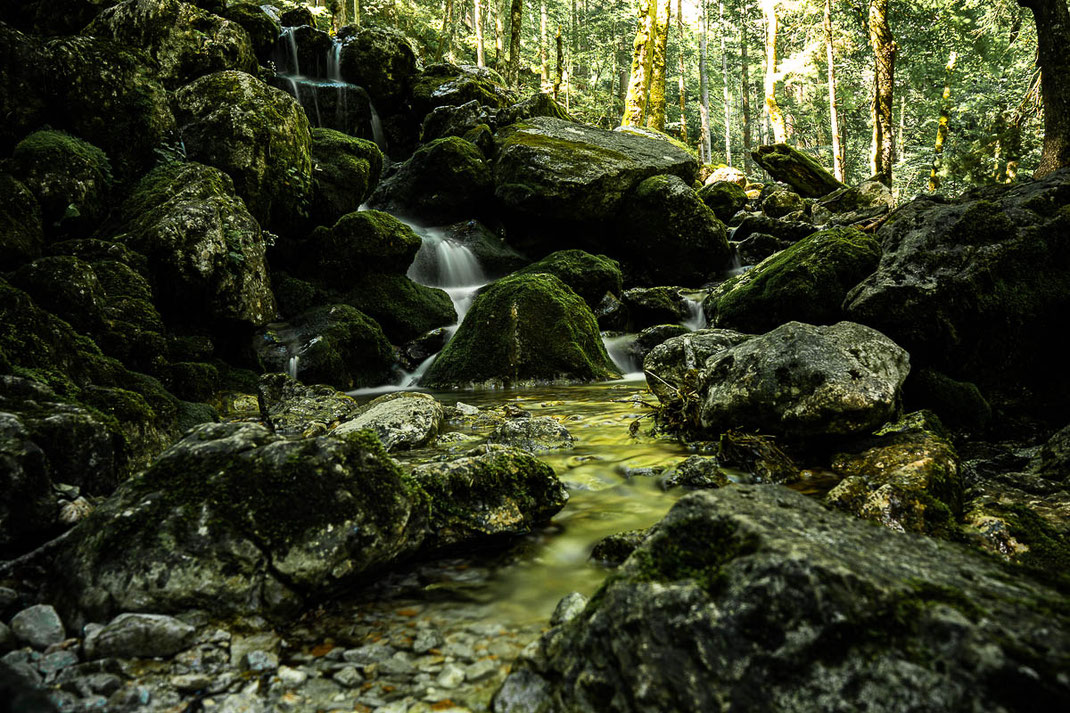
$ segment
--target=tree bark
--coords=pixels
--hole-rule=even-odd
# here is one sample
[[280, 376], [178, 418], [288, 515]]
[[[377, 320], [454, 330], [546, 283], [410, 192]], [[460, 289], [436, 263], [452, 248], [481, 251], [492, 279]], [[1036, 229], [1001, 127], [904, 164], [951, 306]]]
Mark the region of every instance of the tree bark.
[[874, 177], [890, 187], [892, 183], [892, 170], [895, 152], [893, 113], [894, 67], [897, 48], [890, 29], [888, 19], [889, 0], [871, 0], [869, 7], [869, 38], [875, 61], [875, 92], [872, 106], [873, 132], [872, 157], [871, 165]]
[[1038, 42], [1038, 61], [1041, 71], [1041, 91], [1044, 115], [1044, 141], [1040, 161], [1033, 178], [1040, 178], [1060, 168], [1070, 165], [1070, 11], [1065, 0], [1018, 0], [1018, 5], [1031, 9], [1036, 23]]
[[946, 76], [938, 127], [928, 187], [929, 192], [938, 190], [940, 183], [939, 173], [941, 168], [943, 147], [949, 130], [949, 121], [951, 109], [950, 95], [951, 91], [951, 84], [954, 67], [958, 54], [952, 50], [946, 69]]
[[644, 122], [653, 54], [653, 33], [656, 10], [655, 0], [640, 0], [637, 31], [634, 41], [630, 76], [625, 101], [624, 111], [621, 126], [642, 126]]
[[514, 86], [519, 86], [520, 49], [521, 37], [522, 13], [522, 0], [511, 0], [510, 22], [509, 65], [509, 81]]
[[556, 45], [556, 68], [553, 86], [553, 95], [555, 100], [558, 100], [563, 77], [563, 71], [564, 59], [562, 30], [561, 25], [558, 25], [555, 37]]
[[474, 26], [476, 42], [477, 67], [485, 67], [483, 28], [483, 15], [482, 0], [474, 0], [474, 7], [473, 11], [474, 15]]
[[828, 96], [829, 100], [832, 147], [832, 162], [834, 174], [837, 180], [843, 182], [845, 173], [845, 162], [842, 148], [837, 97], [837, 83], [835, 73], [834, 51], [831, 16], [831, 0], [825, 0], [823, 25], [826, 48]]
[[547, 15], [546, 0], [540, 0], [539, 48], [540, 64], [541, 90], [545, 92], [549, 84], [550, 78], [547, 35]]
[[776, 100], [776, 66], [777, 62], [776, 45], [778, 30], [778, 20], [776, 12], [778, 0], [761, 0], [761, 6], [765, 23], [765, 49], [766, 65], [764, 79], [765, 104], [769, 121], [771, 125], [775, 143], [783, 143], [786, 139], [786, 127], [783, 113]]
[[719, 0], [719, 28], [722, 70], [723, 90], [724, 134], [726, 164], [732, 167], [731, 136], [731, 100], [728, 71], [726, 44], [726, 35], [724, 5], [723, 0]]
[[682, 5], [682, 0], [677, 0], [677, 23], [679, 50], [678, 53], [678, 87], [680, 114], [680, 128], [679, 139], [686, 145], [687, 141], [686, 98], [684, 52], [684, 39]]
[[443, 0], [443, 16], [440, 34], [440, 39], [436, 54], [436, 61], [441, 62], [448, 46], [452, 54], [452, 49], [450, 46], [452, 37], [452, 18], [454, 5], [452, 0]]
[[711, 136], [709, 120], [709, 104], [707, 70], [707, 28], [708, 24], [706, 0], [700, 0], [700, 52], [699, 63], [700, 85], [700, 100], [699, 104], [700, 118], [700, 155], [703, 163], [712, 163], [712, 156]]
[[753, 160], [750, 155], [752, 147], [752, 131], [750, 111], [750, 88], [748, 74], [748, 44], [747, 40], [748, 20], [748, 3], [744, 2], [740, 7], [741, 55], [740, 61], [741, 77], [741, 107], [743, 127], [744, 157], [744, 172], [749, 172], [752, 168], [751, 164]]
[[[504, 52], [504, 24], [502, 20], [502, 15], [501, 6], [505, 0], [492, 0], [492, 7], [494, 11], [494, 28], [495, 50], [495, 67], [500, 70]], [[508, 76], [508, 70], [504, 73]]]
[[647, 105], [646, 125], [659, 131], [664, 131], [666, 115], [666, 76], [667, 44], [669, 28], [671, 20], [671, 0], [659, 0], [655, 18], [655, 31], [649, 95]]

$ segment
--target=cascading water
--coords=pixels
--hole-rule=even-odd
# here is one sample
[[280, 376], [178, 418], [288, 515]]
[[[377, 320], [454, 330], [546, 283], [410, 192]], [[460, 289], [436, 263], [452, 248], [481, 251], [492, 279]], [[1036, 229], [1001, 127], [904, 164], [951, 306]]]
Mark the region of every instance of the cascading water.
[[687, 299], [686, 304], [690, 314], [688, 318], [681, 323], [691, 331], [697, 331], [706, 327], [707, 323], [701, 300]]
[[602, 338], [608, 355], [616, 367], [622, 372], [624, 380], [633, 380], [642, 377], [642, 364], [635, 354], [634, 346], [637, 336], [636, 334], [621, 334], [610, 337], [607, 332]]

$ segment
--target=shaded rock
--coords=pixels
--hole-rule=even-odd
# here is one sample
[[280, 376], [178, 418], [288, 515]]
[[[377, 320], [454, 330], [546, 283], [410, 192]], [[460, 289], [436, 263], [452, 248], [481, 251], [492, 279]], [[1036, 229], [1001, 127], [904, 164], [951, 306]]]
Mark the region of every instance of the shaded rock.
[[216, 169], [197, 163], [172, 163], [157, 168], [140, 181], [121, 209], [125, 224], [118, 240], [147, 257], [157, 300], [163, 313], [175, 323], [259, 326], [274, 317], [276, 308], [270, 285], [265, 258], [266, 243], [259, 226], [235, 192], [234, 185], [227, 175]]
[[1065, 482], [1070, 476], [1070, 425], [1055, 433], [1044, 443], [1035, 457], [1030, 461], [1029, 468], [1041, 477], [1055, 481]]
[[420, 135], [421, 142], [426, 143], [445, 137], [452, 136], [464, 138], [466, 134], [485, 122], [486, 117], [478, 101], [474, 100], [458, 106], [438, 106], [424, 117]]
[[581, 250], [572, 249], [554, 252], [538, 261], [516, 271], [516, 274], [550, 274], [555, 276], [567, 285], [593, 309], [597, 307], [607, 292], [619, 296], [622, 290], [622, 276], [618, 262], [603, 255], [592, 255]]
[[710, 324], [719, 327], [761, 332], [793, 320], [816, 324], [830, 324], [841, 320], [844, 316], [841, 306], [848, 292], [876, 269], [880, 256], [880, 244], [872, 237], [852, 228], [836, 228], [815, 233], [760, 263], [752, 269], [723, 283], [713, 290], [704, 302], [703, 308]]
[[[1070, 700], [1068, 682], [1055, 675], [1070, 648], [1067, 617], [1048, 608], [1061, 596], [1030, 579], [1010, 576], [997, 562], [945, 542], [894, 533], [830, 513], [806, 497], [780, 487], [743, 486], [689, 494], [677, 504], [576, 619], [543, 635], [536, 652], [519, 666], [525, 690], [536, 690], [526, 702], [553, 711], [709, 711], [731, 702], [732, 708], [789, 711], [823, 709], [822, 701], [875, 711], [947, 710], [998, 705], [1012, 711], [1033, 710], [1038, 703], [1057, 709]], [[521, 710], [502, 698], [509, 680], [494, 705], [497, 712]]]
[[73, 257], [55, 256], [39, 258], [23, 266], [11, 275], [11, 283], [31, 294], [39, 305], [62, 318], [79, 331], [90, 334], [96, 334], [102, 331], [105, 325], [105, 304], [107, 297], [92, 267], [88, 263]]
[[168, 88], [174, 88], [199, 76], [222, 70], [255, 71], [256, 61], [250, 36], [241, 25], [220, 17], [188, 3], [177, 0], [126, 0], [103, 11], [85, 30], [86, 34], [109, 38], [128, 46], [145, 51], [154, 60], [155, 76]]
[[223, 71], [204, 76], [174, 92], [174, 104], [180, 132], [190, 158], [216, 167], [228, 173], [233, 180], [236, 192], [244, 199], [251, 214], [266, 227], [282, 231], [308, 212], [312, 188], [311, 136], [307, 117], [295, 100], [283, 91], [270, 87], [249, 74], [236, 71]]
[[395, 344], [401, 344], [426, 334], [434, 329], [456, 324], [457, 314], [449, 294], [443, 290], [420, 284], [404, 275], [386, 274], [368, 274], [355, 281], [352, 288], [337, 295], [337, 301], [353, 306], [377, 321], [390, 341]]
[[905, 406], [911, 410], [926, 409], [934, 411], [944, 423], [953, 428], [981, 429], [989, 423], [993, 415], [991, 407], [975, 384], [956, 380], [931, 368], [925, 367], [912, 373], [904, 386]]
[[801, 197], [796, 193], [774, 186], [772, 190], [768, 191], [761, 201], [761, 209], [764, 214], [773, 218], [783, 218], [789, 215], [803, 211], [806, 207]]
[[370, 199], [370, 205], [376, 208], [412, 218], [430, 224], [447, 223], [469, 217], [489, 201], [491, 189], [491, 174], [482, 154], [473, 144], [451, 135], [422, 146], [391, 176], [382, 181]]
[[416, 54], [406, 37], [398, 31], [385, 27], [362, 26], [352, 34], [345, 37], [340, 59], [342, 77], [348, 82], [365, 88], [382, 114], [391, 114], [402, 109], [417, 76], [418, 63]]
[[623, 563], [642, 542], [647, 534], [648, 530], [634, 530], [611, 535], [603, 538], [597, 542], [592, 550], [590, 558], [596, 562], [608, 567], [616, 567]]
[[260, 379], [258, 397], [261, 414], [277, 435], [297, 435], [304, 434], [317, 425], [324, 430], [333, 423], [350, 419], [359, 409], [357, 402], [352, 398], [326, 385], [305, 386], [285, 373], [264, 374]]
[[515, 97], [498, 74], [492, 70], [471, 65], [458, 65], [439, 63], [427, 67], [416, 79], [412, 88], [412, 105], [418, 115], [422, 117], [438, 107], [450, 105], [459, 106], [475, 101], [479, 106], [494, 109], [505, 107], [514, 101]]
[[718, 442], [716, 458], [719, 464], [728, 468], [746, 473], [748, 482], [764, 484], [789, 484], [798, 481], [800, 477], [800, 468], [791, 458], [779, 448], [773, 437], [752, 433], [730, 430], [720, 435]]
[[554, 118], [567, 121], [576, 121], [549, 93], [535, 92], [525, 99], [500, 109], [495, 116], [497, 126], [503, 127], [540, 116]]
[[710, 208], [721, 222], [725, 223], [737, 213], [745, 207], [748, 199], [742, 187], [733, 182], [723, 180], [711, 183], [707, 183], [696, 192], [701, 201]]
[[495, 232], [477, 220], [468, 220], [450, 225], [443, 229], [447, 238], [469, 249], [476, 258], [486, 274], [493, 276], [504, 276], [526, 266], [530, 261], [507, 244], [500, 232]]
[[57, 612], [51, 605], [37, 604], [19, 612], [10, 620], [10, 627], [18, 640], [36, 649], [42, 650], [51, 645], [61, 643], [66, 637], [64, 625]]
[[621, 332], [627, 329], [630, 317], [627, 306], [619, 299], [611, 293], [606, 293], [593, 311], [600, 330]]
[[757, 233], [769, 235], [778, 240], [790, 243], [796, 242], [815, 232], [817, 228], [808, 222], [776, 219], [759, 213], [760, 214], [747, 214], [732, 233], [733, 240], [740, 242]]
[[909, 370], [909, 355], [880, 332], [848, 321], [825, 327], [790, 322], [766, 334], [754, 337], [708, 359], [700, 380], [701, 426], [705, 433], [715, 435], [735, 427], [793, 436], [865, 433], [895, 417], [900, 407], [900, 390]]
[[422, 244], [420, 239], [410, 227], [388, 213], [368, 210], [349, 213], [341, 217], [331, 228], [321, 227], [315, 230], [307, 242], [298, 246], [303, 254], [300, 274], [334, 289], [345, 290], [352, 287], [355, 275], [365, 274], [369, 272], [404, 273], [413, 261]]
[[443, 406], [430, 395], [412, 392], [398, 392], [379, 397], [361, 407], [356, 414], [333, 431], [332, 435], [341, 436], [365, 429], [374, 432], [387, 450], [405, 450], [430, 444], [438, 434], [444, 418]]
[[0, 413], [0, 487], [6, 495], [0, 502], [0, 547], [6, 548], [28, 537], [39, 536], [54, 527], [58, 513], [58, 507], [51, 491], [52, 482], [49, 476], [47, 460], [41, 448], [32, 440], [29, 432], [15, 415], [8, 413]]
[[733, 242], [740, 266], [755, 265], [774, 254], [790, 247], [795, 241], [782, 239], [765, 233], [751, 233], [745, 238], [737, 242]]
[[686, 334], [691, 331], [685, 326], [677, 324], [657, 325], [644, 329], [638, 334], [632, 347], [632, 351], [638, 363], [642, 363], [648, 353], [657, 346], [672, 338]]
[[311, 11], [307, 7], [299, 6], [282, 12], [279, 17], [281, 25], [285, 27], [315, 26], [315, 17]]
[[10, 270], [25, 262], [39, 256], [44, 246], [44, 239], [40, 207], [31, 191], [23, 184], [6, 172], [0, 172], [0, 270]]
[[632, 330], [638, 331], [654, 325], [683, 322], [691, 315], [687, 298], [681, 295], [677, 287], [652, 287], [650, 288], [633, 288], [625, 291], [621, 296], [621, 300], [627, 309]]
[[171, 656], [189, 646], [195, 632], [194, 627], [170, 616], [154, 614], [124, 613], [116, 617], [105, 626], [93, 629], [85, 638], [83, 646], [87, 657], [91, 659], [106, 657], [129, 658]]
[[707, 359], [746, 341], [753, 336], [729, 330], [717, 329], [706, 329], [674, 337], [653, 348], [643, 361], [643, 367], [649, 388], [663, 404], [681, 401], [683, 394], [697, 388], [699, 370], [703, 369]]
[[409, 474], [413, 481], [428, 495], [431, 509], [429, 516], [432, 541], [439, 547], [452, 546], [486, 536], [508, 536], [528, 533], [537, 525], [547, 521], [564, 506], [568, 499], [568, 492], [549, 466], [524, 451], [502, 446], [487, 446], [471, 451], [464, 457], [443, 463], [432, 463], [415, 467]]
[[476, 298], [454, 337], [440, 354], [421, 381], [422, 386], [457, 386], [475, 383], [519, 385], [525, 383], [567, 381], [591, 381], [615, 377], [618, 373], [606, 353], [593, 315], [582, 299], [556, 277], [544, 274], [509, 276], [485, 288]]
[[511, 446], [533, 452], [573, 448], [574, 439], [570, 432], [559, 422], [549, 417], [532, 417], [530, 418], [511, 418], [504, 421], [489, 436], [489, 442]]
[[230, 3], [220, 10], [217, 14], [239, 25], [246, 30], [256, 57], [262, 64], [268, 61], [275, 43], [281, 32], [281, 25], [275, 20], [259, 5], [249, 2]]
[[763, 145], [751, 153], [753, 160], [776, 180], [788, 184], [801, 196], [809, 198], [821, 197], [844, 186], [835, 177], [823, 168], [812, 158], [785, 144]]
[[856, 186], [841, 188], [819, 200], [813, 207], [814, 222], [818, 224], [830, 223], [834, 225], [862, 225], [870, 223], [888, 213], [895, 208], [895, 201], [890, 188], [878, 180], [868, 180]]
[[711, 489], [723, 487], [731, 484], [731, 482], [715, 458], [699, 456], [690, 456], [664, 475], [660, 482], [663, 489], [682, 487], [689, 489]]
[[344, 215], [356, 211], [371, 195], [378, 183], [383, 163], [382, 153], [374, 143], [325, 128], [311, 129], [313, 168], [313, 188], [312, 217], [315, 223], [322, 225], [332, 225]]

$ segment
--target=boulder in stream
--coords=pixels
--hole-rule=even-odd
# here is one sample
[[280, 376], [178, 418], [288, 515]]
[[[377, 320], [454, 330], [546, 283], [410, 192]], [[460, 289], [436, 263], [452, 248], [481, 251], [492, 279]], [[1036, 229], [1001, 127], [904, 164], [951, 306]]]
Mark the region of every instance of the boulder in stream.
[[306, 386], [287, 374], [281, 373], [268, 373], [259, 378], [258, 401], [261, 415], [276, 434], [287, 436], [305, 434], [317, 430], [321, 433], [333, 424], [351, 419], [361, 409], [355, 399], [324, 384]]
[[581, 297], [594, 310], [601, 302], [607, 292], [619, 297], [622, 290], [622, 276], [618, 262], [604, 255], [592, 255], [581, 250], [572, 249], [557, 251], [517, 271], [517, 274], [551, 274], [557, 277]]
[[649, 388], [663, 404], [682, 401], [685, 394], [697, 388], [699, 370], [703, 369], [708, 359], [749, 339], [753, 336], [727, 329], [704, 329], [670, 338], [653, 348], [643, 359], [643, 367]]
[[388, 451], [410, 449], [429, 445], [439, 433], [444, 417], [443, 407], [435, 398], [427, 394], [412, 392], [398, 392], [379, 397], [360, 407], [352, 417], [340, 425], [332, 433], [336, 438], [365, 428], [375, 433]]
[[489, 438], [489, 442], [507, 445], [534, 452], [572, 448], [575, 439], [564, 425], [549, 417], [522, 417], [507, 419], [494, 429]]
[[316, 128], [311, 130], [312, 140], [313, 176], [313, 196], [311, 217], [314, 224], [323, 225], [332, 225], [344, 215], [356, 211], [370, 196], [378, 184], [383, 164], [383, 154], [374, 143], [330, 129]]

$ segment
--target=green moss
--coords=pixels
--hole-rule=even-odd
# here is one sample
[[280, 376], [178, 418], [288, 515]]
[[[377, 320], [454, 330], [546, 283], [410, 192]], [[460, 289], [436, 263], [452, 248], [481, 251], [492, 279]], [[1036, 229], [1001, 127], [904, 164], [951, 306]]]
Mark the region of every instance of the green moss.
[[312, 156], [315, 164], [313, 173], [314, 178], [313, 218], [317, 224], [332, 224], [341, 216], [356, 210], [367, 200], [378, 183], [383, 167], [383, 155], [374, 143], [329, 129], [315, 128], [312, 132]]
[[387, 213], [375, 210], [346, 213], [330, 228], [317, 228], [310, 237], [308, 266], [304, 273], [309, 279], [341, 289], [347, 289], [352, 285], [354, 276], [374, 272], [405, 273], [423, 243], [410, 227]]
[[109, 159], [103, 151], [90, 143], [62, 131], [44, 130], [33, 133], [25, 138], [15, 147], [13, 157], [18, 164], [37, 164], [43, 167], [62, 167], [70, 172], [72, 166], [80, 172], [89, 171], [104, 185], [112, 183], [112, 173]]
[[572, 249], [555, 252], [536, 262], [519, 270], [514, 274], [550, 274], [557, 277], [579, 295], [593, 309], [598, 306], [607, 291], [620, 296], [622, 288], [622, 276], [618, 262], [604, 255], [593, 255], [581, 250]]
[[738, 532], [736, 523], [723, 519], [700, 517], [676, 520], [671, 527], [663, 526], [656, 530], [643, 546], [632, 555], [629, 573], [637, 581], [676, 582], [690, 579], [712, 596], [717, 593], [724, 579], [723, 566], [735, 559], [753, 553], [758, 547], [757, 538]]
[[387, 338], [394, 344], [402, 344], [423, 335], [436, 328], [454, 324], [458, 319], [450, 296], [442, 290], [417, 284], [404, 275], [369, 274], [357, 281], [355, 288], [342, 295], [339, 300], [360, 310], [378, 322]]
[[1017, 557], [1016, 562], [1042, 580], [1065, 591], [1070, 591], [1070, 546], [1067, 542], [1065, 535], [1054, 529], [1046, 520], [1024, 505], [1000, 502], [985, 506], [986, 513], [999, 518], [1006, 522], [1009, 533], [1014, 539], [1028, 547], [1028, 551]]
[[703, 186], [696, 192], [699, 197], [715, 214], [720, 221], [726, 222], [746, 205], [748, 199], [745, 190], [735, 183], [728, 181], [720, 181]]

